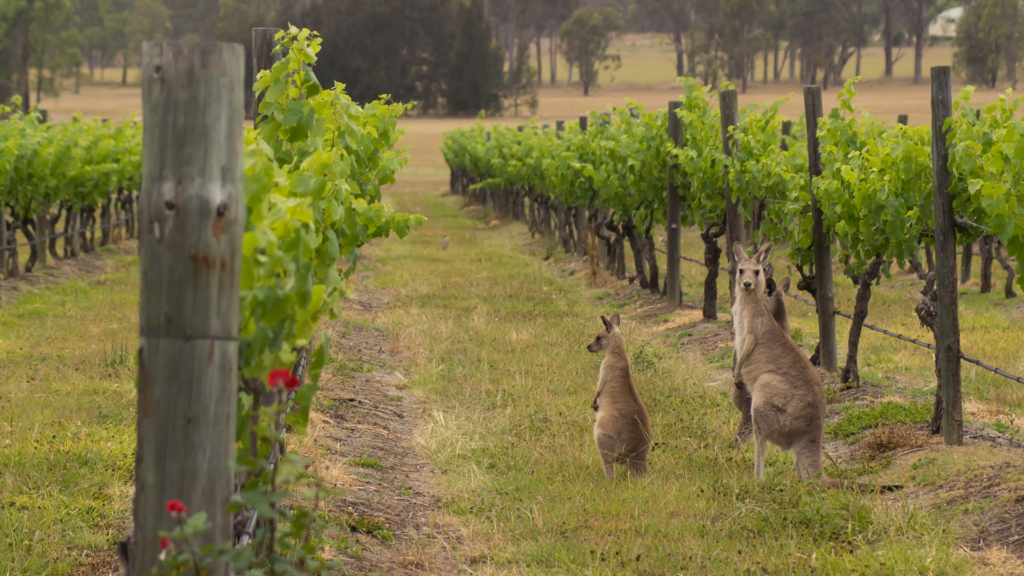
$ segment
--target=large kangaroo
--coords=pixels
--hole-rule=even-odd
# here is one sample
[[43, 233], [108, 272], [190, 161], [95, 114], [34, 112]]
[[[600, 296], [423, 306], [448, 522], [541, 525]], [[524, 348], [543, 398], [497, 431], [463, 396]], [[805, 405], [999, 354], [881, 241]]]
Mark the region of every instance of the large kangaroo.
[[[816, 478], [823, 472], [822, 454], [823, 426], [826, 409], [823, 387], [813, 366], [773, 317], [769, 305], [769, 299], [764, 296], [765, 282], [762, 266], [767, 260], [773, 246], [768, 242], [750, 259], [739, 242], [733, 246], [738, 265], [736, 276], [736, 299], [732, 311], [735, 333], [736, 360], [733, 374], [735, 386], [745, 388], [751, 399], [751, 415], [755, 446], [755, 474], [758, 479], [763, 478], [767, 445], [769, 441], [784, 450], [792, 450], [796, 458], [797, 476], [803, 478]], [[837, 483], [821, 476], [828, 484]]]
[[623, 336], [619, 330], [620, 318], [617, 313], [609, 320], [601, 316], [604, 328], [586, 349], [593, 353], [604, 351], [605, 355], [600, 368], [597, 391], [592, 406], [596, 413], [594, 436], [603, 461], [605, 475], [609, 480], [614, 478], [614, 464], [625, 465], [630, 475], [641, 475], [647, 473], [647, 457], [651, 442], [651, 432], [647, 410], [639, 396], [632, 377]]
[[[732, 401], [741, 414], [741, 420], [735, 436], [736, 445], [742, 445], [752, 433], [751, 408], [751, 397], [745, 387], [733, 387]], [[774, 292], [767, 296], [769, 311], [786, 336], [790, 337], [788, 318], [784, 295], [790, 288], [790, 278], [786, 277], [776, 286]], [[735, 348], [733, 358], [735, 363]]]

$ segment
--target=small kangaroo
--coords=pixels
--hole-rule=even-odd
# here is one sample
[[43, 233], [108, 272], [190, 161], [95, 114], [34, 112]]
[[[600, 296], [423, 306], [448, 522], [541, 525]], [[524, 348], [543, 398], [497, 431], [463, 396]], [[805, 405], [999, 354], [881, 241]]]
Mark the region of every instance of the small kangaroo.
[[[742, 445], [752, 433], [751, 408], [751, 397], [745, 387], [734, 387], [732, 395], [733, 403], [741, 413], [741, 420], [736, 433], [735, 441], [737, 445]], [[790, 278], [786, 277], [776, 286], [771, 294], [766, 296], [768, 300], [768, 306], [772, 316], [787, 337], [790, 337], [787, 312], [784, 295], [790, 288]], [[734, 350], [734, 363], [735, 361], [735, 348]]]
[[592, 405], [596, 413], [594, 436], [603, 461], [605, 476], [610, 480], [614, 478], [614, 464], [626, 465], [629, 475], [643, 475], [648, 471], [647, 458], [651, 443], [651, 433], [648, 412], [637, 391], [632, 377], [623, 336], [619, 329], [621, 317], [617, 314], [608, 319], [601, 315], [604, 328], [586, 348], [590, 353], [605, 351], [605, 356], [601, 364], [596, 393]]
[[[823, 473], [822, 451], [823, 429], [826, 407], [822, 384], [813, 366], [774, 318], [769, 304], [771, 299], [764, 296], [765, 280], [762, 267], [770, 254], [773, 244], [766, 244], [750, 258], [741, 244], [737, 242], [733, 247], [738, 265], [736, 276], [736, 299], [732, 310], [735, 333], [736, 360], [733, 375], [735, 385], [746, 390], [751, 399], [750, 409], [755, 445], [755, 475], [759, 479], [763, 478], [767, 441], [784, 450], [792, 450], [796, 458], [797, 475], [801, 478], [815, 478]], [[830, 485], [837, 483], [822, 476], [822, 480]]]

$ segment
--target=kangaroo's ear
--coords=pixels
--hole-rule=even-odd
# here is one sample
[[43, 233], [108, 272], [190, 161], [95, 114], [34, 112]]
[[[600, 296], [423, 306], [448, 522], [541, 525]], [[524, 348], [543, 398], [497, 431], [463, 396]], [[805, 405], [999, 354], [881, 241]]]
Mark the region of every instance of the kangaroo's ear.
[[754, 259], [759, 265], [763, 265], [768, 259], [770, 255], [773, 248], [773, 242], [768, 242], [760, 248], [760, 250], [755, 254]]
[[790, 287], [791, 283], [790, 277], [786, 276], [778, 285], [778, 289], [784, 292], [788, 292]]
[[610, 320], [611, 325], [615, 328], [618, 329], [620, 325], [620, 315], [618, 314], [614, 314]]
[[612, 330], [612, 326], [608, 319], [606, 318], [602, 315], [601, 318], [603, 324], [606, 330], [610, 331]]
[[735, 242], [733, 248], [735, 257], [738, 262], [741, 262], [749, 258], [748, 257], [741, 242]]

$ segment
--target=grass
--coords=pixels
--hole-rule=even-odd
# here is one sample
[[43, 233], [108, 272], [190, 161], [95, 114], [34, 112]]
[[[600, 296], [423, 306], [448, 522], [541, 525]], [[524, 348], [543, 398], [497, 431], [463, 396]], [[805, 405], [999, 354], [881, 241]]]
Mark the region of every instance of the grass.
[[365, 457], [358, 457], [351, 460], [352, 464], [361, 467], [365, 468], [378, 469], [383, 469], [383, 465], [378, 460]]
[[923, 403], [904, 403], [892, 401], [884, 401], [875, 406], [865, 408], [860, 406], [850, 405], [843, 418], [837, 422], [826, 424], [825, 431], [826, 439], [849, 441], [855, 438], [864, 430], [875, 427], [881, 424], [905, 424], [925, 422], [929, 421], [932, 415], [932, 405]]
[[[693, 350], [684, 350], [624, 316], [623, 329], [629, 349], [658, 360], [633, 376], [651, 414], [656, 449], [650, 456], [652, 475], [641, 480], [605, 482], [592, 437], [591, 399], [601, 358], [583, 349], [601, 328], [598, 315], [610, 313], [602, 296], [578, 278], [558, 279], [549, 263], [524, 255], [525, 229], [517, 225], [489, 229], [460, 215], [458, 198], [422, 193], [423, 185], [400, 184], [388, 192], [397, 209], [423, 213], [430, 218], [426, 227], [404, 241], [380, 243], [369, 266], [372, 286], [389, 291], [392, 306], [380, 314], [380, 323], [414, 359], [412, 386], [424, 390], [434, 405], [423, 440], [439, 471], [438, 487], [468, 537], [457, 553], [476, 573], [674, 573], [679, 572], [850, 573], [954, 573], [970, 569], [970, 559], [957, 551], [958, 532], [949, 519], [918, 501], [886, 500], [878, 496], [827, 490], [794, 479], [792, 454], [770, 449], [766, 481], [755, 482], [752, 472], [752, 449], [731, 447], [736, 415], [725, 387], [713, 386], [718, 374]], [[443, 234], [452, 241], [449, 250], [441, 253], [435, 246]]]
[[137, 258], [114, 258], [112, 272], [38, 289], [0, 308], [0, 374], [5, 375], [0, 383], [0, 574], [48, 574], [68, 572], [123, 536], [132, 491], [135, 439], [134, 343], [137, 338], [138, 282]]

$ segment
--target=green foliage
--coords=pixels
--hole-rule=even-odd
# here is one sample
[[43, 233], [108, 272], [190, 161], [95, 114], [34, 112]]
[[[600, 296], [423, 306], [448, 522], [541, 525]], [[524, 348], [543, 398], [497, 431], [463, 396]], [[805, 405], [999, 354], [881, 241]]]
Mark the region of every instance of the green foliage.
[[[462, 10], [459, 19], [459, 27], [450, 69], [448, 73], [445, 96], [448, 112], [452, 114], [485, 112], [499, 112], [502, 106], [501, 95], [503, 80], [503, 52], [493, 41], [491, 23], [485, 12], [482, 0], [471, 0]], [[520, 78], [520, 86], [526, 79]]]
[[354, 465], [365, 468], [379, 469], [383, 469], [383, 467], [377, 459], [373, 459], [366, 457], [359, 457], [351, 460]]
[[953, 181], [951, 191], [954, 197], [954, 213], [963, 219], [956, 232], [965, 241], [971, 241], [986, 233], [996, 234], [1006, 246], [1009, 255], [1017, 258], [1018, 284], [1024, 287], [1024, 265], [1024, 202], [1022, 198], [1022, 186], [1024, 182], [1024, 121], [1017, 115], [1024, 98], [1014, 98], [1010, 90], [979, 113], [970, 103], [974, 88], [966, 87], [954, 101], [952, 118], [948, 122], [949, 132], [947, 139], [950, 151], [949, 167]]
[[932, 415], [932, 405], [924, 403], [903, 403], [891, 401], [885, 401], [869, 408], [854, 407], [846, 413], [840, 421], [826, 424], [825, 429], [826, 435], [833, 439], [846, 441], [850, 440], [865, 430], [883, 424], [928, 422]]
[[607, 54], [612, 37], [617, 33], [624, 29], [625, 25], [619, 12], [613, 7], [584, 6], [577, 9], [572, 16], [561, 25], [560, 34], [563, 52], [567, 60], [578, 65], [580, 83], [584, 89], [584, 95], [588, 95], [591, 87], [597, 84], [598, 70], [602, 67], [606, 69], [620, 65], [619, 56]]
[[37, 112], [25, 115], [0, 105], [0, 115], [10, 115], [0, 122], [0, 206], [8, 207], [20, 217], [31, 217], [52, 205], [62, 204], [74, 210], [87, 206], [97, 206], [119, 189], [136, 190], [141, 180], [141, 125], [131, 120], [115, 124], [98, 120], [86, 121], [79, 114], [73, 121], [58, 124], [41, 122]]
[[[848, 260], [846, 274], [853, 279], [859, 276], [877, 255], [885, 259], [883, 272], [888, 276], [888, 268], [894, 258], [902, 268], [904, 262], [918, 259], [920, 237], [932, 237], [933, 205], [931, 153], [931, 137], [929, 127], [889, 126], [862, 111], [856, 112], [853, 105], [855, 78], [848, 81], [839, 96], [839, 104], [819, 125], [820, 150], [823, 168], [822, 177], [814, 179], [814, 190], [821, 200], [827, 228], [836, 235]], [[809, 214], [802, 216], [803, 242], [810, 244], [811, 219]]]

